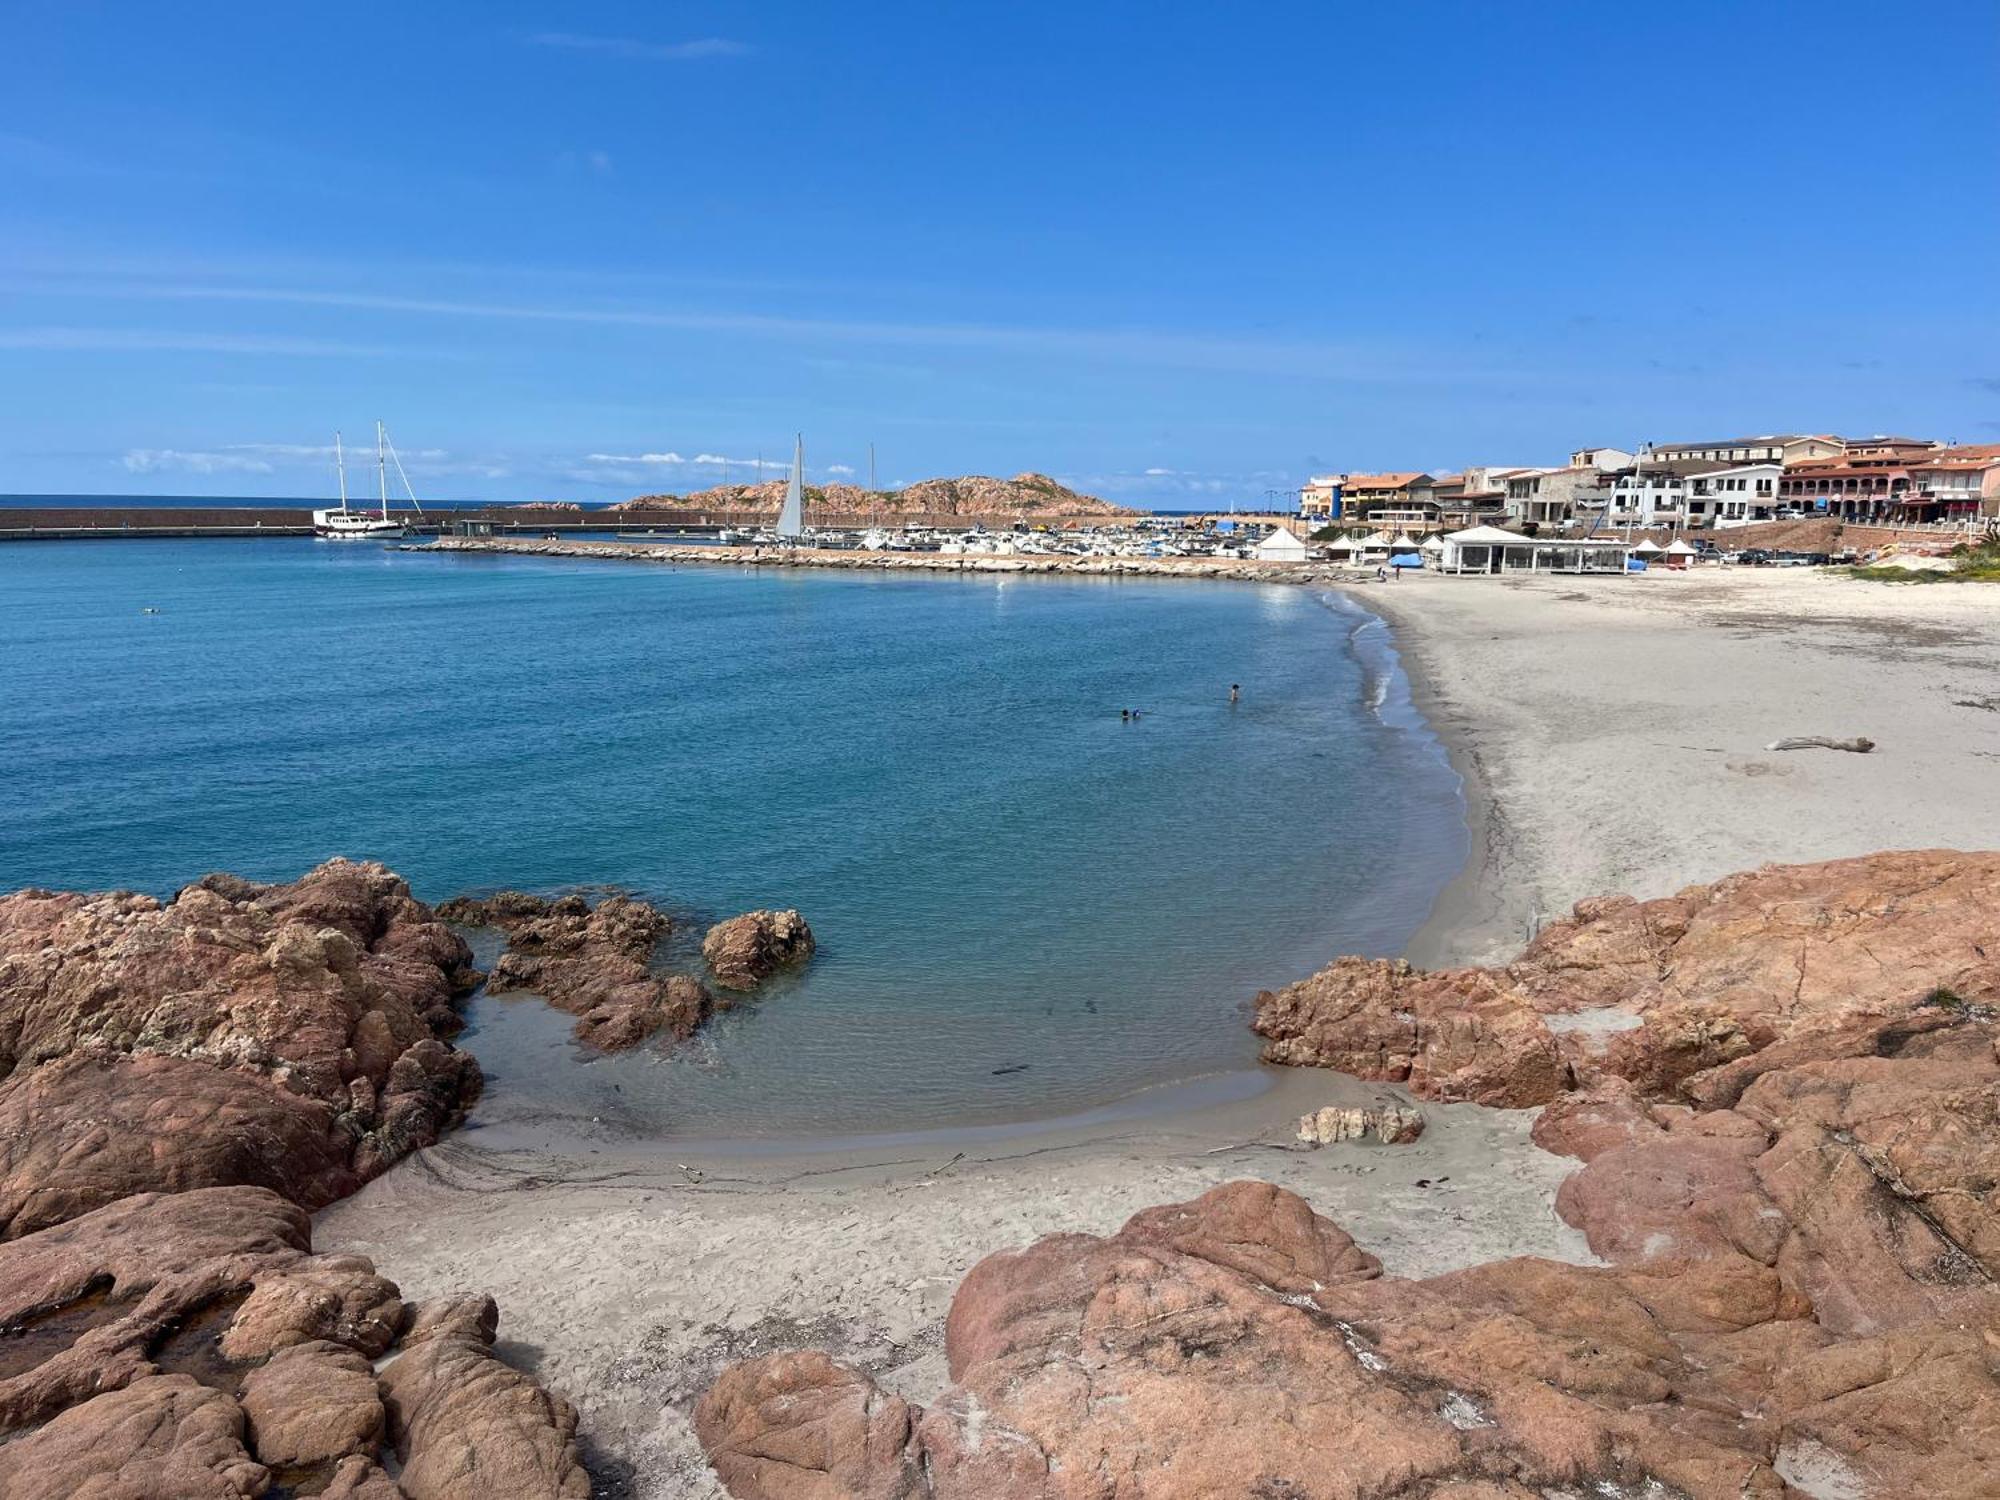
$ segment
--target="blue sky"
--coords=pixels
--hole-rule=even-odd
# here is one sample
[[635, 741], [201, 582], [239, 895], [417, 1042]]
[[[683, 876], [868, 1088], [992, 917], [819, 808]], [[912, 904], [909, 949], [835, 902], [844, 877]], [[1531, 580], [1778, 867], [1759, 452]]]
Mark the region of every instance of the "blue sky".
[[803, 429], [816, 477], [865, 470], [872, 441], [885, 484], [945, 473], [1044, 470], [1113, 498], [1168, 506], [1256, 500], [1317, 470], [1558, 462], [1572, 446], [1813, 429], [2000, 441], [2000, 6], [1944, 0], [1890, 14], [1874, 4], [867, 4], [236, 4], [6, 0], [0, 16], [0, 492], [324, 493], [331, 432], [387, 419], [424, 494], [602, 499], [744, 477]]

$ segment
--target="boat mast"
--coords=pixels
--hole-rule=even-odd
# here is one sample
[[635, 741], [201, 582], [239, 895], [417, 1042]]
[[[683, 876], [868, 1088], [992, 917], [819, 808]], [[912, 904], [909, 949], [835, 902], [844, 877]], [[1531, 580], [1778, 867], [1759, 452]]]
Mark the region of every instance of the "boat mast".
[[336, 457], [340, 502], [340, 510], [344, 513], [349, 509], [345, 482], [344, 459], [341, 434], [337, 429], [336, 434]]
[[380, 499], [381, 519], [386, 522], [388, 518], [386, 490], [386, 468], [385, 435], [383, 423], [378, 420], [377, 425], [378, 447], [378, 486]]

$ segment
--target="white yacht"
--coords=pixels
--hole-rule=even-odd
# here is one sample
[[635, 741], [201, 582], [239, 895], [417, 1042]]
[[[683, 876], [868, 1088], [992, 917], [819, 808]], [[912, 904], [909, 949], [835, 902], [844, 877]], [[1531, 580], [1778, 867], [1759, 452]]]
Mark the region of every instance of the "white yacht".
[[338, 509], [315, 509], [312, 513], [314, 536], [327, 539], [392, 540], [406, 537], [410, 530], [405, 523], [391, 518], [386, 495], [386, 468], [389, 461], [394, 461], [412, 506], [421, 511], [398, 458], [388, 441], [383, 423], [377, 422], [379, 512], [355, 509], [350, 505], [347, 491], [341, 434], [336, 431], [336, 464], [338, 476], [340, 503]]

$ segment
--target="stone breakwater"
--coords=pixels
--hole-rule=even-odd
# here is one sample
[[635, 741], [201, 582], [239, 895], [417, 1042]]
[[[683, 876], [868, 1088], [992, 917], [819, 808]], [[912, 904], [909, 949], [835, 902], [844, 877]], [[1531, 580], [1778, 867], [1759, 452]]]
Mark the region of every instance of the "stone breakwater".
[[1284, 1496], [1291, 1500], [1775, 1499], [1905, 1495], [1970, 1500], [2000, 1491], [2000, 957], [2000, 854], [1920, 851], [1750, 872], [1654, 902], [1586, 901], [1507, 967], [1434, 972], [1350, 959], [1257, 1004], [1275, 1059], [1402, 1081], [1426, 1097], [1545, 1105], [1534, 1138], [1581, 1163], [1555, 1204], [1608, 1264], [1595, 1268], [1517, 1257], [1419, 1281], [1400, 1278], [1296, 1195], [1263, 1182], [1232, 1182], [1189, 1202], [1144, 1210], [1112, 1236], [1060, 1235], [981, 1261], [959, 1285], [945, 1328], [949, 1388], [921, 1406], [821, 1352], [784, 1351], [730, 1367], [698, 1403], [693, 1424], [735, 1500], [988, 1500]]
[[920, 553], [765, 547], [676, 546], [603, 541], [496, 538], [443, 538], [434, 543], [404, 547], [408, 551], [482, 553], [660, 563], [970, 574], [1042, 575], [1084, 577], [1158, 577], [1289, 584], [1325, 583], [1355, 576], [1322, 564], [1289, 564], [1248, 559], [1087, 557]]

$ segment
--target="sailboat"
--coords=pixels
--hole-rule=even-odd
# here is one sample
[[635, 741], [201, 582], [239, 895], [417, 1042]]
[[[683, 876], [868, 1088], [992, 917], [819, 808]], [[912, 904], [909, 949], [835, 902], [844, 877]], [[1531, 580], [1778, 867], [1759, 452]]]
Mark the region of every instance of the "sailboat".
[[777, 526], [777, 535], [780, 543], [797, 544], [804, 540], [805, 531], [803, 520], [803, 453], [802, 434], [795, 439], [795, 456]]
[[352, 508], [348, 496], [341, 434], [336, 431], [336, 463], [339, 486], [340, 504], [337, 509], [315, 509], [312, 513], [314, 535], [331, 539], [392, 540], [408, 536], [408, 525], [390, 518], [386, 489], [386, 469], [389, 462], [394, 462], [411, 505], [421, 514], [421, 510], [398, 457], [388, 439], [384, 425], [377, 421], [379, 514]]

